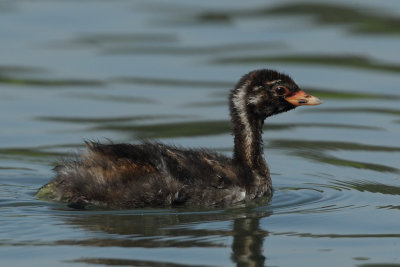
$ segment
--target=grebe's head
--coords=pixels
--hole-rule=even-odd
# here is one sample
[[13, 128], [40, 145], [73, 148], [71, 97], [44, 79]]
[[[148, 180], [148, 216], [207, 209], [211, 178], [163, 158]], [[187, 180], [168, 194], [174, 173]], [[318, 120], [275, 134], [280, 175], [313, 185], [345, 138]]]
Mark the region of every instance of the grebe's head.
[[263, 69], [253, 71], [243, 76], [237, 84], [231, 94], [231, 110], [235, 111], [246, 109], [247, 113], [252, 113], [255, 115], [264, 119], [267, 117], [290, 110], [302, 105], [318, 105], [322, 103], [322, 101], [316, 97], [308, 94], [299, 88], [299, 87], [289, 76], [273, 70]]

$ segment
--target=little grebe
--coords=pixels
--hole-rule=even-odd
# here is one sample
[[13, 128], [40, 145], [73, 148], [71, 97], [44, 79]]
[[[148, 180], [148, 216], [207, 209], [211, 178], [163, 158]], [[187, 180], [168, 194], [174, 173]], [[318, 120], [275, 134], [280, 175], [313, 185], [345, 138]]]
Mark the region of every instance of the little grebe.
[[153, 142], [145, 142], [141, 144], [102, 144], [95, 142], [86, 142], [88, 150], [75, 160], [65, 162], [55, 168], [56, 176], [53, 181], [39, 189], [38, 197], [67, 202], [70, 207], [83, 208], [88, 204], [98, 205], [110, 208], [133, 208], [181, 205], [202, 206], [226, 206], [237, 202], [251, 200], [258, 197], [272, 195], [272, 187], [269, 170], [263, 154], [262, 137], [263, 122], [267, 117], [293, 109], [301, 105], [317, 105], [322, 103], [319, 99], [302, 91], [290, 77], [272, 70], [265, 69], [252, 71], [241, 78], [229, 95], [232, 131], [234, 136], [234, 145], [233, 158], [203, 149], [198, 150], [184, 149]]

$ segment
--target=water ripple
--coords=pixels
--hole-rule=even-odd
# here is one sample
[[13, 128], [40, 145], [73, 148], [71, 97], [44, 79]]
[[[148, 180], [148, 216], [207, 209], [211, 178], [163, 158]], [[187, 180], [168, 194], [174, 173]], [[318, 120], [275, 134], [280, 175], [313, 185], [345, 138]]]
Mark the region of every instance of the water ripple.
[[322, 54], [318, 55], [314, 54], [306, 55], [303, 54], [299, 55], [266, 56], [262, 57], [258, 56], [254, 57], [250, 56], [240, 57], [235, 56], [231, 57], [222, 57], [211, 61], [217, 64], [254, 64], [283, 63], [287, 63], [304, 65], [345, 67], [350, 68], [363, 70], [380, 71], [399, 73], [400, 71], [400, 65], [376, 61], [363, 56], [353, 55], [334, 55]]
[[344, 199], [350, 197], [339, 190], [333, 189], [329, 186], [321, 185], [317, 187], [289, 188], [279, 188], [276, 193], [269, 207], [273, 210], [273, 214], [288, 214], [299, 213], [303, 214], [310, 213], [316, 213], [331, 212], [343, 209], [352, 208], [356, 208], [356, 206], [351, 204], [343, 204], [345, 203]]

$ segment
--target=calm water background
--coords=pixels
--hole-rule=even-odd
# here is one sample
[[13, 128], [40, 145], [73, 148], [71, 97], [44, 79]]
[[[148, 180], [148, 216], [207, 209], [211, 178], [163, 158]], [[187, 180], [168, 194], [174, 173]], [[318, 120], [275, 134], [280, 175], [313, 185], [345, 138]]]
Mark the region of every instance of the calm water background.
[[[372, 266], [400, 266], [400, 1], [267, 1], [149, 1], [0, 1], [0, 266], [59, 266], [113, 265], [130, 266]], [[271, 203], [258, 202], [226, 209], [196, 210], [183, 209], [109, 210], [76, 211], [57, 203], [42, 202], [34, 197], [36, 190], [51, 179], [53, 167], [57, 161], [80, 150], [84, 139], [121, 142], [136, 142], [145, 137], [156, 138], [164, 142], [193, 147], [211, 147], [230, 156], [233, 143], [229, 131], [229, 116], [226, 100], [228, 92], [241, 75], [256, 68], [274, 68], [290, 74], [300, 86], [324, 100], [324, 104], [317, 107], [303, 107], [267, 120], [264, 135], [265, 151], [272, 173], [276, 191]]]

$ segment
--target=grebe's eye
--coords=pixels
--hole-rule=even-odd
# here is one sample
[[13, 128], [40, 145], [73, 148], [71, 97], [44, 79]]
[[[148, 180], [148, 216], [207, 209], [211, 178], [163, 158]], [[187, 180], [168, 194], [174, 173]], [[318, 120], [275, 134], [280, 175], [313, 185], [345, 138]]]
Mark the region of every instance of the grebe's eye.
[[282, 96], [286, 95], [289, 91], [286, 87], [280, 86], [275, 89], [275, 90], [277, 94], [277, 95]]

